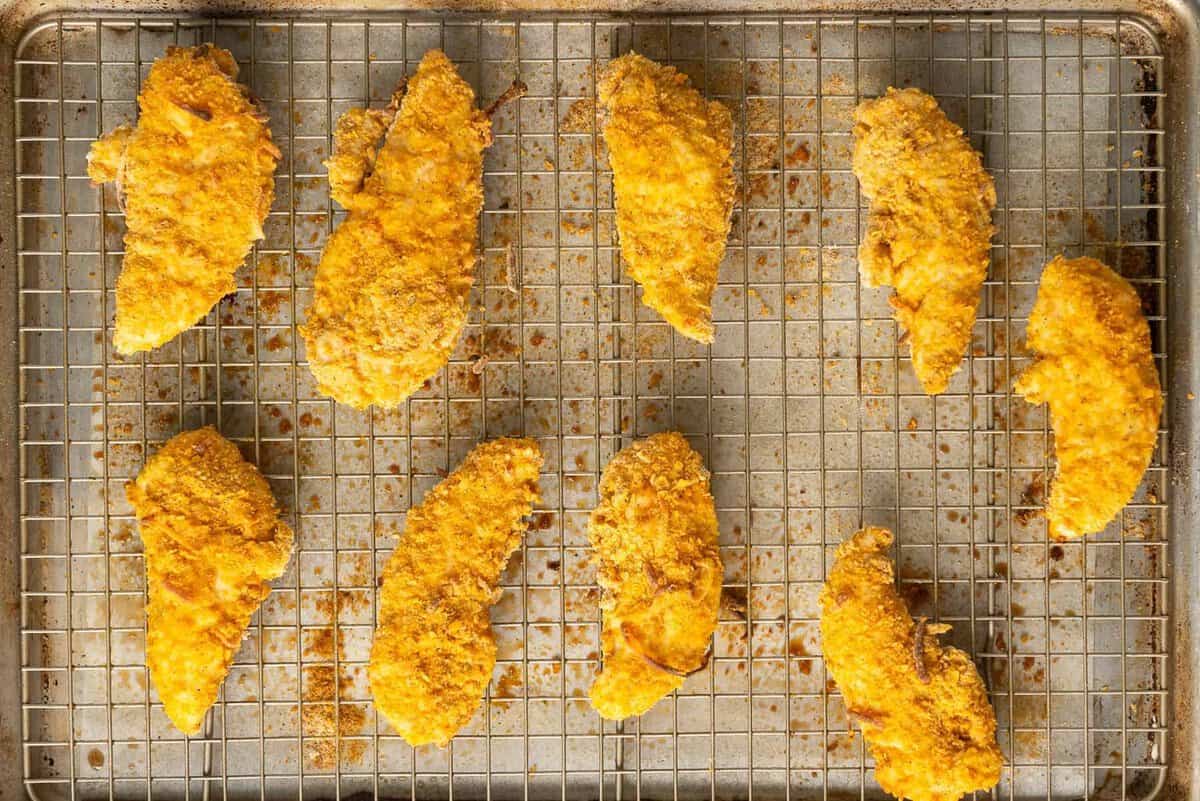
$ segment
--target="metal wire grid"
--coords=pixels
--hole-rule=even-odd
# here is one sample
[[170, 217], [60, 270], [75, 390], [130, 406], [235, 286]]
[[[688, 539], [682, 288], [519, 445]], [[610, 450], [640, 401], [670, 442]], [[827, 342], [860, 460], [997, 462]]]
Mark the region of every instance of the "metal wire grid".
[[[1044, 410], [1010, 402], [1009, 379], [1025, 360], [1018, 342], [1043, 260], [1061, 250], [1100, 256], [1132, 278], [1146, 300], [1158, 359], [1165, 353], [1161, 54], [1152, 32], [1131, 18], [998, 16], [480, 19], [406, 16], [234, 20], [55, 17], [30, 30], [16, 56], [21, 333], [23, 761], [33, 797], [339, 797], [360, 792], [415, 797], [881, 797], [863, 750], [823, 669], [816, 633], [816, 595], [834, 544], [865, 521], [897, 528], [899, 574], [914, 611], [954, 623], [952, 641], [977, 656], [992, 694], [1007, 762], [996, 797], [1149, 797], [1165, 775], [1165, 466], [1160, 454], [1123, 518], [1101, 537], [1048, 547], [1037, 510], [1046, 484], [1049, 442]], [[487, 101], [519, 71], [531, 94], [499, 116], [486, 168], [481, 267], [471, 325], [450, 366], [398, 412], [357, 414], [318, 396], [293, 335], [325, 236], [337, 222], [320, 165], [337, 115], [351, 106], [381, 102], [432, 46], [444, 47]], [[108, 348], [123, 221], [114, 196], [86, 184], [84, 155], [93, 137], [134, 116], [138, 82], [168, 44], [208, 41], [232, 49], [268, 111], [283, 158], [266, 237], [239, 278], [239, 290], [201, 324], [148, 357], [124, 360]], [[372, 712], [363, 672], [373, 624], [375, 578], [408, 507], [479, 439], [512, 432], [537, 436], [547, 454], [543, 500], [493, 616], [502, 655], [481, 713], [447, 750], [407, 748]], [[260, 465], [298, 529], [297, 555], [258, 616], [202, 737], [183, 739], [164, 718], [144, 671], [144, 584], [139, 545], [121, 486], [168, 436], [214, 422]], [[853, 252], [865, 218], [849, 166], [849, 111], [890, 84], [930, 88], [983, 152], [1000, 191], [993, 266], [972, 350], [949, 392], [933, 401], [918, 391], [882, 292], [859, 290]], [[633, 436], [674, 427], [687, 433], [713, 469], [729, 595], [709, 668], [636, 722], [601, 725], [583, 697], [597, 664], [598, 617], [584, 529], [602, 464]], [[631, 47], [677, 66], [736, 112], [741, 200], [716, 299], [717, 339], [711, 350], [679, 338], [639, 303], [617, 260], [610, 181], [590, 104], [602, 61]], [[332, 674], [338, 703], [308, 691]]]

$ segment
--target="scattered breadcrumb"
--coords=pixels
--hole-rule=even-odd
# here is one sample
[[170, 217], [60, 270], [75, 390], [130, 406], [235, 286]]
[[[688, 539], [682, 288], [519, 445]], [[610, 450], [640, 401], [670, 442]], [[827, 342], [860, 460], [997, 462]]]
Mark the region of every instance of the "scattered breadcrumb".
[[517, 270], [517, 263], [515, 246], [510, 242], [505, 245], [505, 264], [504, 279], [505, 289], [511, 293], [518, 294], [518, 286], [516, 274]]

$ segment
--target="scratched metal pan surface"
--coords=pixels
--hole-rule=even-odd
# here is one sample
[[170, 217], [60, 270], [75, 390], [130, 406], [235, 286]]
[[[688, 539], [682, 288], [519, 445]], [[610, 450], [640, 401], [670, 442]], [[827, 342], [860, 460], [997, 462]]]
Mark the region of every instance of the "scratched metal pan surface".
[[[5, 446], [0, 636], [0, 796], [46, 799], [380, 797], [422, 799], [884, 798], [820, 657], [816, 597], [835, 544], [865, 522], [895, 528], [900, 582], [914, 612], [953, 624], [948, 640], [973, 653], [995, 705], [1006, 763], [996, 799], [1193, 799], [1195, 416], [1195, 27], [1190, 5], [882, 11], [682, 5], [646, 15], [629, 8], [456, 10], [186, 8], [170, 4], [87, 11], [6, 6], [3, 80], [0, 438]], [[446, 50], [485, 103], [520, 75], [530, 94], [501, 111], [486, 162], [480, 260], [469, 326], [448, 367], [396, 412], [354, 413], [317, 393], [294, 328], [308, 304], [320, 248], [339, 219], [321, 166], [337, 116], [350, 107], [385, 104], [394, 86], [434, 46]], [[283, 156], [265, 237], [238, 276], [239, 289], [189, 332], [145, 357], [121, 358], [109, 347], [124, 222], [115, 194], [88, 185], [84, 155], [96, 135], [135, 118], [138, 83], [168, 46], [212, 41], [231, 50], [266, 109]], [[479, 713], [447, 749], [408, 747], [373, 710], [365, 678], [379, 572], [410, 507], [480, 439], [519, 432], [538, 438], [547, 456], [540, 505], [492, 615], [501, 657]], [[185, 739], [167, 721], [144, 667], [144, 575], [139, 538], [121, 487], [169, 436], [214, 423], [267, 474], [299, 537], [291, 565], [257, 615], [201, 736]], [[603, 465], [633, 437], [680, 429], [707, 459], [718, 504], [727, 593], [710, 666], [638, 720], [603, 724], [585, 700], [599, 658], [597, 594], [584, 529]], [[882, 291], [859, 287], [854, 253], [866, 216], [850, 166], [852, 108], [890, 85], [924, 87], [969, 134], [998, 183], [993, 261], [969, 355], [944, 396], [921, 394]], [[1117, 267], [1142, 294], [1168, 401], [1158, 450], [1137, 496], [1105, 533], [1050, 546], [1039, 510], [1054, 463], [1045, 410], [1012, 397], [1011, 378], [1028, 360], [1022, 337], [1043, 262], [1058, 253], [1093, 255]], [[604, 62], [632, 48], [676, 66], [735, 113], [739, 203], [714, 305], [717, 342], [706, 348], [680, 338], [641, 304], [617, 257], [611, 179], [592, 98]]]

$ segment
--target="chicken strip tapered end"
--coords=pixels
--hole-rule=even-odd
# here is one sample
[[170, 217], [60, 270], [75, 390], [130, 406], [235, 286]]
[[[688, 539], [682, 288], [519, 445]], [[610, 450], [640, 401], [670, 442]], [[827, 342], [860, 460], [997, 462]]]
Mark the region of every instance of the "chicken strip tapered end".
[[705, 100], [675, 68], [660, 65], [638, 54], [627, 54], [608, 64], [598, 87], [600, 100], [610, 115], [603, 132], [612, 168], [621, 252], [632, 278], [643, 286], [643, 300], [684, 336], [706, 343], [713, 342], [712, 297], [730, 228], [735, 186], [732, 163], [732, 120], [729, 110], [719, 102]]
[[1056, 470], [1046, 508], [1050, 536], [1059, 540], [1102, 531], [1134, 494], [1153, 454], [1163, 402], [1159, 377], [1153, 359], [1150, 332], [1137, 292], [1126, 280], [1101, 262], [1089, 258], [1065, 259], [1059, 255], [1045, 268], [1027, 329], [1026, 342], [1038, 359], [1016, 379], [1014, 390], [1031, 403], [1048, 403], [1055, 440]]
[[914, 372], [928, 395], [944, 393], [968, 346], [989, 261], [990, 240], [994, 231], [990, 216], [996, 202], [994, 182], [960, 128], [947, 119], [934, 98], [915, 88], [902, 90], [889, 89], [885, 96], [860, 103], [855, 112], [853, 169], [870, 204], [868, 227], [859, 251], [860, 275], [867, 286], [892, 286], [896, 290], [891, 301], [897, 319], [909, 339]]
[[882, 788], [893, 796], [919, 801], [955, 801], [968, 792], [991, 789], [999, 780], [1003, 759], [996, 740], [996, 718], [975, 665], [964, 651], [938, 643], [937, 636], [950, 627], [914, 622], [895, 585], [893, 565], [887, 554], [893, 535], [883, 528], [866, 528], [841, 544], [820, 596], [822, 648], [828, 670], [843, 696], [848, 716], [859, 725], [876, 764], [876, 778]]
[[381, 576], [379, 621], [370, 657], [368, 676], [376, 707], [404, 739], [413, 746], [431, 743], [445, 745], [473, 716], [490, 679], [498, 653], [490, 625], [489, 610], [499, 596], [498, 582], [510, 555], [519, 547], [527, 518], [538, 496], [538, 474], [543, 458], [534, 440], [502, 438], [476, 446], [459, 466], [408, 512], [405, 529]]
[[279, 155], [263, 115], [236, 79], [237, 65], [229, 52], [211, 45], [172, 48], [153, 65], [138, 97], [140, 113], [136, 127], [121, 126], [91, 145], [87, 172], [94, 183], [115, 182], [124, 199], [126, 231], [124, 260], [117, 284], [114, 348], [127, 355], [162, 345], [203, 318], [222, 297], [237, 290], [234, 277], [255, 240], [263, 237], [263, 227], [274, 193], [273, 174]]
[[279, 519], [280, 512], [266, 480], [253, 465], [244, 460], [237, 447], [210, 427], [178, 434], [150, 459], [134, 481], [126, 485], [126, 493], [139, 522], [144, 548], [149, 594], [146, 653], [147, 666], [166, 713], [179, 730], [190, 735], [198, 733], [208, 709], [212, 706], [255, 610], [271, 591], [267, 582], [284, 573], [293, 545], [293, 531]]
[[601, 481], [600, 502], [589, 519], [589, 536], [599, 564], [598, 581], [601, 587], [603, 670], [590, 689], [591, 703], [603, 717], [615, 720], [641, 714], [681, 685], [685, 676], [705, 667], [719, 608], [723, 570], [718, 547], [716, 511], [709, 487], [709, 475], [700, 457], [679, 433], [657, 434], [623, 449], [606, 467]]
[[333, 156], [327, 163], [332, 193], [350, 212], [324, 248], [314, 281], [314, 298], [301, 329], [310, 365], [320, 391], [351, 407], [395, 407], [417, 391], [446, 364], [467, 321], [467, 296], [474, 278], [478, 218], [483, 202], [482, 175], [484, 150], [491, 142], [491, 121], [475, 104], [475, 94], [443, 52], [435, 50], [426, 53], [416, 72], [386, 111], [351, 110], [337, 124]]

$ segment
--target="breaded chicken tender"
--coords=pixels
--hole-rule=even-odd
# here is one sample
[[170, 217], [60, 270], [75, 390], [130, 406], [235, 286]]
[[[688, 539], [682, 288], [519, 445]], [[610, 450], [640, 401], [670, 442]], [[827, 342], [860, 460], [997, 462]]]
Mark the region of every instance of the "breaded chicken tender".
[[475, 107], [475, 95], [443, 52], [434, 49], [424, 56], [415, 75], [397, 92], [387, 110], [352, 109], [336, 125], [333, 157], [326, 162], [332, 196], [349, 214], [326, 243], [315, 277], [314, 298], [301, 329], [310, 365], [320, 391], [354, 408], [398, 406], [446, 364], [467, 320], [467, 297], [473, 282], [479, 214], [483, 203], [482, 177], [483, 151], [492, 142], [489, 116]]
[[238, 66], [229, 52], [211, 45], [172, 48], [153, 65], [138, 98], [140, 113], [135, 129], [123, 124], [93, 144], [88, 157], [88, 175], [96, 185], [114, 181], [125, 202], [125, 259], [117, 282], [114, 346], [119, 353], [130, 354], [162, 345], [203, 318], [222, 297], [237, 290], [234, 277], [255, 240], [263, 238], [263, 226], [274, 195], [273, 173], [280, 153], [273, 143], [264, 112], [250, 99], [247, 88], [235, 82]]
[[1073, 538], [1103, 530], [1134, 494], [1153, 454], [1163, 402], [1159, 378], [1152, 356], [1150, 332], [1137, 293], [1127, 281], [1105, 265], [1091, 258], [1065, 259], [1059, 255], [1045, 267], [1027, 329], [1027, 343], [1038, 359], [1016, 379], [1014, 391], [1032, 403], [1048, 403], [1053, 430], [1057, 465], [1046, 509], [1050, 537], [1057, 539]]
[[663, 697], [681, 686], [686, 676], [706, 667], [720, 603], [723, 569], [718, 546], [717, 520], [708, 475], [701, 458], [679, 433], [661, 433], [633, 443], [613, 458], [602, 474], [599, 504], [589, 519], [589, 537], [598, 561], [598, 582], [601, 588], [603, 670], [590, 689], [591, 704], [604, 718], [618, 720], [646, 712]]
[[876, 780], [887, 793], [914, 801], [955, 801], [968, 792], [991, 789], [999, 781], [1003, 758], [996, 740], [996, 719], [980, 675], [967, 653], [938, 643], [937, 636], [950, 630], [949, 626], [914, 621], [895, 587], [893, 565], [887, 554], [893, 535], [883, 528], [865, 528], [841, 544], [820, 596], [822, 645], [827, 669], [843, 696], [848, 716], [859, 725], [876, 764]]
[[913, 369], [927, 395], [943, 393], [968, 347], [989, 262], [990, 241], [994, 231], [990, 217], [996, 203], [994, 182], [960, 128], [949, 121], [932, 97], [914, 88], [902, 90], [890, 89], [884, 97], [860, 103], [855, 112], [853, 168], [865, 196], [870, 200], [868, 228], [859, 249], [860, 274], [866, 286], [894, 286], [891, 304], [910, 344]]
[[489, 610], [502, 593], [497, 586], [503, 569], [520, 542], [538, 493], [538, 474], [543, 458], [534, 440], [502, 438], [476, 446], [459, 467], [427, 494], [422, 502], [408, 511], [405, 529], [381, 576], [379, 619], [367, 672], [376, 707], [407, 742], [414, 746], [432, 743], [444, 746], [473, 717], [491, 678], [498, 652], [490, 626]]
[[255, 466], [245, 461], [237, 448], [210, 426], [176, 435], [151, 457], [135, 480], [126, 485], [126, 494], [140, 524], [148, 582], [146, 662], [167, 716], [183, 734], [197, 735], [228, 671], [255, 610], [271, 591], [268, 582], [284, 573], [293, 546], [293, 532], [282, 520], [269, 486]]
[[631, 277], [643, 286], [643, 300], [683, 335], [704, 343], [713, 342], [712, 297], [730, 229], [734, 194], [732, 121], [729, 110], [719, 102], [705, 100], [676, 69], [658, 64], [636, 53], [611, 61], [598, 84], [599, 98], [610, 116], [603, 132], [613, 173], [617, 222], [621, 251]]

